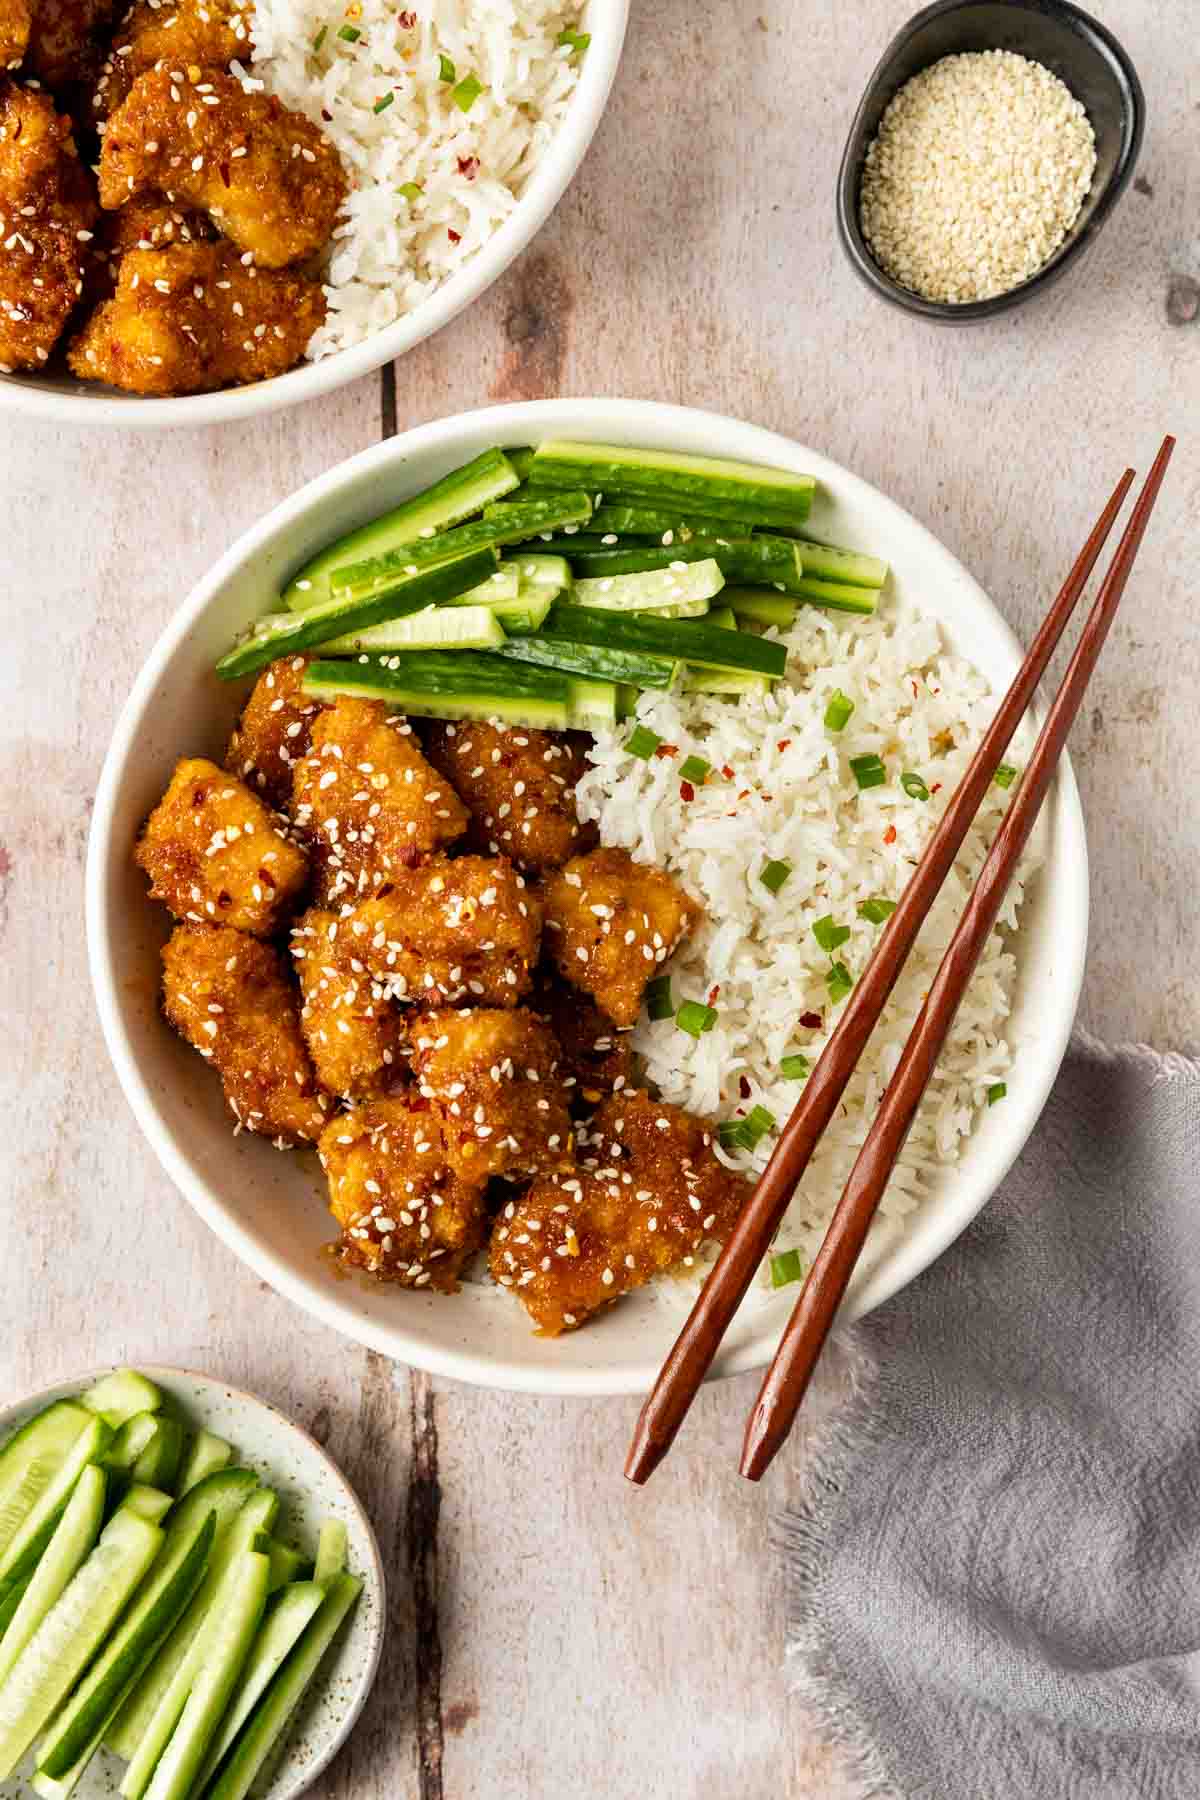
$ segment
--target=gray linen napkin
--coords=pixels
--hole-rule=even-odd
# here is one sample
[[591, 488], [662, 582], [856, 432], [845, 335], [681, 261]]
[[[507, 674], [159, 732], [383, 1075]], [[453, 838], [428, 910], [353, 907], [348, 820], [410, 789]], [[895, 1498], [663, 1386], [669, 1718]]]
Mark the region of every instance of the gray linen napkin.
[[845, 1336], [858, 1376], [855, 1396], [815, 1434], [803, 1500], [778, 1522], [788, 1578], [788, 1663], [795, 1687], [842, 1749], [855, 1794], [930, 1800], [1198, 1800], [1200, 1768], [1200, 1063], [1139, 1049], [1114, 1051], [1077, 1036], [1042, 1121], [1001, 1192], [965, 1235], [923, 1278]]

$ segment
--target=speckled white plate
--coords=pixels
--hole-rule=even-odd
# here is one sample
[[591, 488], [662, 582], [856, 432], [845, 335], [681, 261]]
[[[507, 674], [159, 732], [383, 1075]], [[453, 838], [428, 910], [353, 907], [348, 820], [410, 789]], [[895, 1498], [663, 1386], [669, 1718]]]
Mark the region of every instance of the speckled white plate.
[[[367, 1700], [379, 1663], [386, 1618], [384, 1571], [371, 1523], [345, 1477], [314, 1439], [264, 1401], [206, 1375], [168, 1367], [138, 1365], [170, 1398], [172, 1406], [192, 1429], [202, 1425], [233, 1444], [237, 1466], [248, 1467], [279, 1494], [282, 1502], [277, 1532], [282, 1540], [315, 1552], [318, 1527], [329, 1516], [344, 1521], [348, 1534], [348, 1568], [365, 1582], [359, 1600], [304, 1701], [270, 1791], [270, 1800], [295, 1800], [320, 1774], [346, 1739]], [[37, 1412], [59, 1399], [74, 1397], [110, 1370], [99, 1369], [44, 1389], [0, 1411], [0, 1443]], [[117, 1792], [125, 1765], [106, 1751], [99, 1752], [76, 1790], [77, 1800], [110, 1800]], [[28, 1800], [34, 1791], [20, 1777], [0, 1784], [0, 1800]]]

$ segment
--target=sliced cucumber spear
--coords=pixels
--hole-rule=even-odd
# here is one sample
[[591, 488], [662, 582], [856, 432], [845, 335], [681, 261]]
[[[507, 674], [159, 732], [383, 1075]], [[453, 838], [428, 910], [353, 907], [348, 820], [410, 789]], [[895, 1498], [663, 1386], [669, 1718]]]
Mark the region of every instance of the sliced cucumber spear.
[[312, 1573], [312, 1559], [305, 1556], [303, 1552], [272, 1539], [267, 1546], [271, 1564], [270, 1589], [272, 1593], [283, 1586], [307, 1578]]
[[722, 599], [739, 619], [744, 618], [756, 624], [787, 629], [794, 623], [797, 610], [797, 601], [788, 596], [768, 593], [760, 589], [725, 588]]
[[195, 1436], [185, 1458], [178, 1480], [178, 1492], [180, 1496], [185, 1495], [208, 1475], [227, 1467], [232, 1459], [232, 1446], [226, 1441], [202, 1428]]
[[494, 610], [486, 605], [429, 607], [418, 613], [333, 638], [321, 647], [329, 655], [371, 651], [406, 651], [412, 649], [494, 649], [506, 642], [506, 633]]
[[344, 1572], [332, 1578], [320, 1609], [276, 1675], [245, 1726], [206, 1795], [204, 1800], [243, 1800], [253, 1786], [259, 1792], [284, 1745], [286, 1730], [328, 1649], [362, 1589], [362, 1581]]
[[873, 556], [821, 543], [802, 534], [796, 539], [803, 563], [804, 574], [843, 585], [880, 589], [888, 579], [889, 564]]
[[303, 691], [328, 700], [342, 693], [382, 699], [403, 713], [440, 718], [499, 718], [507, 723], [559, 730], [568, 728], [569, 684], [565, 676], [548, 669], [519, 669], [497, 655], [465, 651], [452, 656], [418, 652], [405, 655], [398, 669], [391, 668], [392, 658], [376, 656], [364, 662], [317, 661], [304, 672]]
[[[499, 654], [509, 658], [534, 646], [568, 644], [604, 652], [624, 653], [654, 658], [672, 658], [703, 667], [749, 671], [778, 678], [786, 671], [786, 649], [783, 644], [712, 625], [708, 619], [661, 620], [651, 615], [632, 616], [598, 611], [559, 602], [536, 637], [511, 643]], [[595, 668], [596, 675], [607, 675], [607, 671]]]
[[642, 537], [664, 544], [684, 542], [697, 535], [727, 537], [735, 535], [743, 528], [721, 518], [685, 514], [677, 510], [627, 503], [602, 505], [595, 508], [590, 523], [592, 531], [602, 537]]
[[159, 1428], [159, 1417], [149, 1410], [129, 1415], [118, 1428], [104, 1457], [105, 1466], [116, 1471], [132, 1473], [135, 1465], [154, 1440]]
[[36, 1415], [8, 1439], [0, 1451], [0, 1560], [82, 1432], [92, 1426], [90, 1411], [71, 1402], [57, 1402]]
[[149, 1484], [136, 1483], [127, 1489], [121, 1504], [154, 1524], [161, 1521], [172, 1507], [174, 1498], [168, 1493]]
[[335, 568], [389, 552], [402, 545], [456, 525], [517, 487], [520, 480], [510, 460], [499, 450], [489, 450], [388, 513], [335, 541], [300, 569], [284, 589], [282, 598], [289, 609], [303, 611], [330, 596], [329, 576]]
[[121, 1368], [103, 1377], [81, 1396], [81, 1403], [90, 1410], [103, 1415], [115, 1429], [136, 1413], [157, 1413], [163, 1405], [164, 1396], [153, 1382], [136, 1370]]
[[815, 487], [814, 478], [771, 467], [694, 455], [558, 440], [545, 442], [537, 448], [526, 478], [532, 487], [581, 486], [595, 498], [597, 493], [637, 497], [654, 506], [678, 504], [695, 513], [756, 523], [801, 524], [807, 516]]
[[709, 557], [676, 569], [664, 568], [622, 576], [605, 576], [577, 581], [569, 598], [570, 602], [593, 609], [617, 611], [646, 611], [708, 601], [724, 587], [725, 578], [718, 563]]
[[134, 1463], [132, 1472], [135, 1481], [159, 1488], [168, 1488], [174, 1485], [183, 1448], [183, 1427], [177, 1419], [165, 1413], [158, 1416], [156, 1434]]
[[162, 1529], [123, 1509], [114, 1516], [89, 1556], [26, 1644], [0, 1690], [0, 1781], [10, 1775], [101, 1645], [159, 1550], [163, 1537]]
[[107, 1477], [99, 1467], [92, 1465], [83, 1470], [56, 1529], [0, 1640], [0, 1681], [1, 1685], [21, 1652], [92, 1549], [102, 1524]]
[[516, 601], [520, 590], [520, 580], [515, 566], [503, 563], [480, 584], [454, 599], [450, 604], [461, 605], [484, 605], [491, 606], [502, 601]]
[[[36, 1498], [25, 1509], [20, 1522], [8, 1538], [7, 1546], [0, 1557], [0, 1581], [17, 1571], [25, 1554], [62, 1510], [84, 1468], [102, 1458], [113, 1436], [112, 1428], [102, 1417], [86, 1414], [87, 1421], [55, 1468], [44, 1481], [38, 1478]], [[33, 1469], [27, 1471], [28, 1480], [33, 1480]], [[20, 1507], [24, 1502], [18, 1497], [15, 1503]]]
[[323, 1586], [345, 1569], [348, 1544], [348, 1534], [344, 1522], [338, 1519], [331, 1518], [324, 1521], [320, 1528], [314, 1574], [314, 1581]]
[[209, 1778], [224, 1758], [280, 1667], [322, 1605], [325, 1597], [325, 1587], [314, 1580], [295, 1583], [279, 1594], [269, 1608], [242, 1670], [237, 1687], [196, 1780], [196, 1791], [201, 1794]]
[[564, 556], [525, 548], [501, 559], [501, 571], [512, 567], [517, 571], [521, 592], [538, 588], [548, 588], [558, 591], [571, 586], [573, 578], [570, 565]]

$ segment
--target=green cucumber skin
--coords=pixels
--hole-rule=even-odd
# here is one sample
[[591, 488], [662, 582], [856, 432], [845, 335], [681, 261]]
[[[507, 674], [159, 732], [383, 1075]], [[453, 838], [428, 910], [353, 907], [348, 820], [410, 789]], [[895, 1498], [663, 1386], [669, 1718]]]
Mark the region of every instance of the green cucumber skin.
[[527, 479], [528, 471], [533, 461], [534, 453], [532, 447], [523, 446], [515, 448], [507, 448], [504, 453], [521, 483]]
[[799, 602], [789, 596], [767, 593], [761, 590], [746, 591], [726, 588], [721, 597], [736, 616], [764, 626], [788, 630], [794, 622]]
[[[511, 641], [497, 654], [508, 660], [554, 669], [580, 678], [630, 684], [643, 689], [667, 690], [674, 686], [678, 673], [678, 659], [658, 654], [633, 652], [621, 647], [607, 647], [579, 641], [573, 634], [551, 635], [544, 625], [538, 632]], [[582, 615], [588, 609], [572, 608]], [[617, 615], [593, 615], [609, 618]]]
[[[569, 729], [569, 688], [565, 677], [559, 677], [555, 692], [544, 688], [519, 690], [511, 683], [503, 690], [491, 682], [476, 690], [467, 682], [445, 682], [423, 688], [405, 688], [403, 673], [362, 670], [351, 664], [325, 663], [311, 665], [304, 684], [305, 691], [330, 701], [343, 692], [381, 700], [405, 714], [455, 721], [469, 719], [498, 719], [507, 724], [545, 730]], [[536, 673], [550, 677], [553, 671], [539, 669]], [[327, 678], [321, 675], [322, 670], [331, 672]]]
[[104, 1459], [107, 1467], [115, 1471], [131, 1471], [144, 1452], [152, 1443], [158, 1432], [160, 1422], [157, 1415], [147, 1410], [127, 1417], [117, 1430]]
[[32, 1578], [31, 1572], [20, 1579], [11, 1581], [0, 1595], [0, 1636], [4, 1633], [19, 1606]]
[[793, 540], [800, 554], [804, 575], [853, 587], [883, 588], [887, 580], [890, 567], [885, 561], [870, 555], [824, 544], [801, 534]]
[[22, 1600], [0, 1639], [0, 1685], [44, 1617], [49, 1612], [94, 1546], [103, 1520], [106, 1480], [103, 1470], [91, 1464], [82, 1471], [56, 1529], [23, 1594]]
[[559, 603], [536, 638], [506, 648], [505, 655], [545, 640], [559, 640], [666, 658], [674, 658], [692, 664], [742, 670], [779, 678], [786, 670], [786, 646], [749, 634], [728, 631], [705, 620], [663, 621], [647, 615], [636, 618], [601, 612]]
[[784, 588], [789, 594], [800, 583], [802, 566], [798, 545], [791, 540], [746, 538], [725, 540], [694, 538], [687, 543], [666, 547], [662, 545], [589, 547], [571, 555], [577, 578], [613, 577], [670, 568], [673, 563], [689, 564], [711, 559], [716, 562], [727, 580], [741, 584]]
[[575, 491], [518, 505], [501, 503], [478, 520], [423, 540], [414, 541], [380, 557], [336, 568], [331, 575], [332, 594], [359, 597], [383, 591], [412, 575], [417, 570], [478, 549], [497, 549], [590, 517], [591, 504], [585, 492]]
[[481, 550], [422, 571], [409, 579], [406, 588], [358, 602], [328, 602], [307, 612], [295, 614], [295, 627], [250, 639], [230, 650], [215, 666], [220, 679], [231, 680], [256, 672], [282, 655], [319, 646], [335, 636], [383, 622], [449, 598], [482, 580], [496, 565], [495, 550]]
[[44, 1409], [11, 1435], [0, 1450], [0, 1555], [7, 1553], [9, 1545], [25, 1521], [28, 1509], [19, 1507], [5, 1526], [5, 1513], [15, 1507], [26, 1476], [35, 1465], [43, 1470], [48, 1480], [54, 1469], [65, 1457], [83, 1431], [92, 1425], [92, 1416], [88, 1410], [72, 1402], [60, 1401]]
[[562, 486], [568, 478], [594, 495], [604, 493], [611, 503], [614, 492], [657, 506], [679, 504], [689, 512], [724, 517], [732, 515], [756, 522], [802, 523], [809, 510], [815, 485], [813, 478], [759, 465], [696, 456], [557, 440], [538, 446], [527, 477], [531, 486]]
[[127, 1418], [142, 1412], [154, 1413], [160, 1410], [164, 1401], [163, 1393], [140, 1372], [127, 1368], [120, 1368], [103, 1377], [79, 1397], [81, 1404], [94, 1412], [101, 1413], [114, 1428], [123, 1424]]
[[202, 1792], [207, 1781], [218, 1767], [238, 1736], [243, 1725], [251, 1716], [274, 1675], [324, 1602], [326, 1588], [314, 1580], [293, 1584], [276, 1598], [268, 1611], [242, 1670], [238, 1685], [196, 1780], [196, 1791]]
[[267, 1550], [271, 1563], [270, 1591], [274, 1592], [282, 1587], [305, 1580], [311, 1575], [312, 1559], [305, 1556], [303, 1552], [272, 1539], [268, 1543]]
[[679, 512], [629, 504], [606, 504], [594, 509], [590, 523], [593, 534], [641, 537], [661, 543], [664, 536], [669, 533], [671, 542], [685, 542], [698, 535], [718, 538], [731, 535], [728, 521], [717, 516], [685, 515]]
[[178, 1420], [168, 1414], [159, 1414], [157, 1422], [158, 1428], [155, 1436], [133, 1466], [132, 1474], [135, 1481], [154, 1487], [167, 1488], [172, 1486], [177, 1474], [183, 1447], [183, 1428]]
[[314, 1580], [321, 1586], [327, 1585], [333, 1577], [345, 1571], [348, 1545], [348, 1533], [344, 1521], [331, 1518], [324, 1521], [320, 1528], [314, 1574]]
[[437, 530], [447, 529], [478, 512], [484, 504], [516, 489], [520, 478], [508, 457], [499, 450], [488, 450], [382, 517], [376, 519], [330, 544], [294, 575], [282, 593], [285, 604], [292, 610], [304, 611], [329, 596], [328, 577], [334, 568], [394, 549], [418, 537], [420, 530], [431, 525]]
[[464, 694], [493, 694], [499, 700], [507, 697], [567, 699], [567, 683], [542, 670], [511, 670], [504, 658], [488, 652], [462, 652], [450, 657], [435, 653], [412, 653], [394, 657], [382, 656], [350, 662], [316, 661], [309, 665], [302, 685], [305, 692], [321, 694], [323, 689], [350, 692], [365, 691], [367, 685], [380, 689], [385, 697], [390, 692], [427, 692], [432, 696]]
[[233, 1454], [232, 1444], [202, 1429], [197, 1434], [187, 1452], [178, 1480], [178, 1493], [181, 1498], [207, 1476], [224, 1469], [230, 1464]]
[[114, 1434], [111, 1426], [101, 1417], [89, 1414], [87, 1423], [70, 1448], [53, 1476], [9, 1540], [0, 1562], [0, 1579], [9, 1578], [22, 1563], [23, 1558], [51, 1518], [60, 1514], [82, 1469], [90, 1463], [101, 1460]]
[[827, 610], [842, 611], [868, 617], [876, 611], [879, 599], [879, 590], [875, 588], [857, 587], [811, 578], [805, 575], [789, 590], [799, 598], [821, 606]]

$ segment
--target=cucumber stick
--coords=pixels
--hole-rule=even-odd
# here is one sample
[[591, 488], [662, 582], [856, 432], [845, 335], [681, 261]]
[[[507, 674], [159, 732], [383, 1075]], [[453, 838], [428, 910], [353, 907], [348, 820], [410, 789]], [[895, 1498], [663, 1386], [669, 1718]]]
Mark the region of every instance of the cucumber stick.
[[493, 610], [485, 605], [468, 606], [432, 606], [420, 612], [331, 639], [321, 647], [326, 655], [347, 654], [365, 651], [406, 651], [412, 649], [494, 649], [506, 642], [506, 633]]
[[0, 1451], [0, 1559], [80, 1435], [93, 1422], [88, 1410], [71, 1402], [58, 1402], [43, 1410], [8, 1439]]
[[132, 1473], [135, 1481], [159, 1488], [168, 1488], [173, 1486], [177, 1474], [183, 1446], [183, 1427], [177, 1419], [167, 1414], [160, 1414], [156, 1421], [156, 1433], [133, 1465]]
[[172, 1495], [151, 1485], [135, 1483], [127, 1489], [122, 1499], [122, 1505], [153, 1523], [159, 1523], [170, 1510], [173, 1503]]
[[282, 597], [289, 610], [304, 610], [330, 595], [329, 577], [333, 569], [394, 550], [405, 543], [420, 539], [423, 532], [440, 532], [472, 516], [486, 504], [504, 496], [519, 486], [519, 478], [509, 459], [499, 450], [489, 450], [380, 518], [335, 541], [301, 568], [284, 589]]
[[638, 497], [655, 506], [680, 505], [693, 512], [760, 523], [801, 524], [807, 516], [816, 484], [812, 477], [770, 467], [710, 457], [552, 439], [538, 446], [526, 477], [531, 486], [580, 486], [595, 497], [598, 491]]
[[9, 1538], [0, 1560], [0, 1581], [12, 1574], [21, 1563], [23, 1555], [45, 1530], [49, 1522], [61, 1512], [84, 1468], [102, 1458], [113, 1436], [112, 1428], [102, 1417], [86, 1414], [87, 1422], [40, 1490]]
[[122, 1509], [112, 1519], [92, 1551], [23, 1649], [0, 1689], [0, 1781], [9, 1776], [101, 1645], [155, 1557], [163, 1541], [163, 1529]]
[[155, 1413], [162, 1408], [164, 1396], [157, 1386], [136, 1370], [120, 1368], [103, 1377], [81, 1396], [81, 1404], [94, 1412], [101, 1414], [115, 1429], [136, 1413]]
[[331, 1517], [323, 1522], [320, 1529], [314, 1572], [314, 1581], [323, 1586], [345, 1570], [348, 1541], [348, 1534], [344, 1522]]
[[454, 600], [452, 604], [469, 605], [491, 605], [500, 601], [516, 601], [520, 590], [520, 580], [515, 566], [503, 564], [482, 582]]
[[447, 718], [500, 718], [509, 723], [552, 729], [568, 728], [569, 681], [554, 670], [517, 668], [497, 655], [465, 651], [449, 657], [433, 652], [406, 654], [399, 669], [390, 668], [391, 658], [374, 656], [367, 662], [316, 661], [304, 672], [303, 691], [328, 700], [342, 693], [382, 699], [400, 711], [420, 716]]
[[205, 1796], [205, 1800], [242, 1800], [252, 1789], [260, 1793], [283, 1746], [286, 1730], [343, 1622], [363, 1587], [359, 1579], [343, 1572], [331, 1581], [320, 1609], [276, 1675], [246, 1725]]
[[249, 1719], [277, 1671], [324, 1602], [326, 1588], [315, 1581], [293, 1583], [271, 1603], [245, 1663], [227, 1711], [211, 1744], [196, 1783], [196, 1792], [202, 1792], [207, 1781], [226, 1755], [244, 1724]]
[[311, 1575], [312, 1560], [296, 1549], [272, 1539], [268, 1542], [267, 1549], [270, 1558], [271, 1570], [269, 1587], [272, 1593], [283, 1586], [305, 1579]]
[[154, 1412], [142, 1411], [127, 1417], [118, 1428], [104, 1457], [105, 1466], [113, 1470], [131, 1474], [139, 1459], [152, 1443], [158, 1431], [159, 1421]]
[[0, 1686], [12, 1668], [23, 1648], [65, 1589], [93, 1547], [102, 1525], [107, 1477], [100, 1468], [92, 1464], [83, 1470], [55, 1531], [0, 1641]]
[[800, 534], [797, 541], [806, 575], [846, 585], [879, 588], [886, 583], [890, 565], [877, 557], [824, 544]]
[[577, 581], [570, 598], [574, 604], [601, 610], [640, 611], [709, 601], [724, 587], [725, 577], [718, 563], [710, 557], [691, 563], [622, 576], [607, 576]]
[[593, 732], [616, 727], [618, 713], [618, 691], [615, 682], [581, 680], [572, 680], [569, 708], [571, 728]]
[[725, 588], [721, 600], [730, 607], [738, 619], [746, 619], [753, 623], [787, 629], [794, 623], [798, 603], [789, 596], [769, 593], [761, 589]]
[[333, 593], [358, 598], [388, 591], [399, 581], [412, 576], [417, 570], [480, 549], [496, 551], [499, 547], [584, 522], [590, 517], [591, 502], [583, 491], [565, 491], [537, 497], [521, 504], [501, 504], [489, 509], [485, 517], [404, 546], [386, 554], [334, 569], [330, 579]]
[[278, 1510], [278, 1498], [271, 1490], [259, 1489], [249, 1497], [217, 1540], [202, 1583], [156, 1657], [123, 1705], [106, 1738], [109, 1747], [149, 1776], [180, 1714], [198, 1664], [202, 1629], [211, 1610], [220, 1606], [231, 1567], [252, 1545], [260, 1532], [269, 1530]]
[[[783, 644], [712, 625], [708, 619], [663, 620], [650, 615], [611, 614], [557, 602], [541, 631], [532, 638], [508, 644], [500, 654], [506, 658], [547, 642], [556, 648], [561, 643], [658, 659], [669, 658], [704, 667], [739, 670], [780, 678], [786, 669], [786, 650]], [[614, 679], [626, 679], [596, 667], [594, 674]]]
[[31, 1573], [20, 1578], [11, 1580], [0, 1594], [0, 1634], [4, 1633], [20, 1604], [32, 1578]]
[[257, 1634], [267, 1597], [270, 1558], [259, 1552], [245, 1551], [231, 1567], [219, 1610], [215, 1606], [205, 1627], [203, 1656], [178, 1722], [146, 1788], [132, 1784], [133, 1764], [128, 1771], [120, 1792], [128, 1797], [145, 1793], [148, 1800], [186, 1800], [210, 1744], [214, 1738]]
[[558, 591], [571, 586], [573, 578], [569, 562], [564, 556], [524, 548], [501, 560], [501, 572], [512, 566], [517, 572], [520, 592], [524, 593], [531, 589], [548, 588]]
[[186, 1454], [178, 1479], [178, 1492], [180, 1496], [185, 1495], [208, 1475], [226, 1468], [232, 1460], [233, 1451], [230, 1443], [203, 1429], [197, 1433]]

